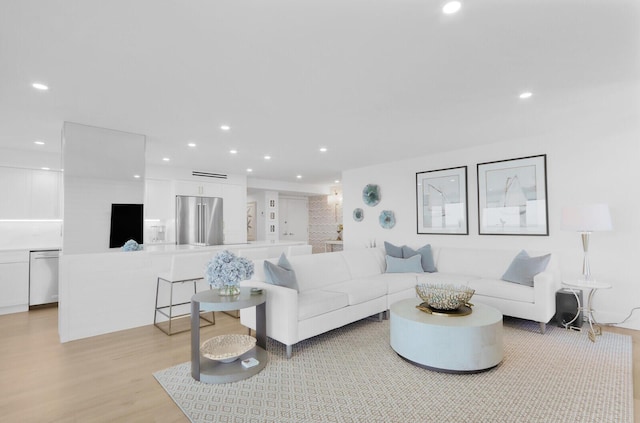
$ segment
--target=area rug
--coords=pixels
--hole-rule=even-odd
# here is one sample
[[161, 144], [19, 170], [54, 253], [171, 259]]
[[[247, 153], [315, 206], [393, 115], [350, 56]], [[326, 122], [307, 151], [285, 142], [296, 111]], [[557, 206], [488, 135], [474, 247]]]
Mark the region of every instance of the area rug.
[[296, 344], [292, 359], [286, 360], [284, 345], [269, 341], [270, 362], [261, 373], [243, 381], [218, 385], [210, 385], [192, 380], [189, 362], [153, 374], [157, 380], [192, 422], [279, 422], [546, 422], [633, 422], [632, 342], [629, 336], [605, 333], [593, 344], [584, 333], [569, 331], [548, 325], [546, 334], [539, 333], [537, 324], [516, 319], [506, 319], [504, 327], [504, 360], [500, 365], [486, 372], [474, 374], [453, 374], [436, 372], [417, 367], [400, 358], [389, 346], [389, 321], [364, 320]]

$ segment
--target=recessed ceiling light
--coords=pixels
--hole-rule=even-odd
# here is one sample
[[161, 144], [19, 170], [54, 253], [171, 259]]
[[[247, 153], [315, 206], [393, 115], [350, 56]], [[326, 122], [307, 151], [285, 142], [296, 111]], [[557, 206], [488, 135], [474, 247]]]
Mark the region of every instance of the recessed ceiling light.
[[33, 142], [35, 143], [33, 144], [39, 145], [43, 145], [46, 143], [43, 141], [38, 140]]
[[297, 175], [296, 177], [297, 179], [301, 179], [302, 177], [302, 175]]
[[231, 154], [237, 154], [238, 152], [237, 150], [233, 149], [228, 152]]
[[170, 158], [166, 157], [165, 156], [162, 160], [166, 162], [170, 161]]
[[448, 2], [443, 6], [442, 11], [445, 14], [452, 14], [456, 13], [460, 10], [461, 6], [461, 2], [459, 1], [451, 1], [449, 2]]
[[334, 183], [338, 184], [339, 182], [340, 184], [340, 180], [334, 180]]
[[269, 155], [265, 155], [264, 158], [266, 160], [270, 160], [271, 158], [271, 156]]
[[50, 88], [46, 85], [41, 83], [34, 83], [33, 82], [32, 87], [36, 89], [45, 91], [49, 89]]
[[43, 167], [40, 169], [44, 170], [48, 170], [47, 171], [51, 169], [48, 167]]
[[194, 148], [195, 146], [196, 148], [196, 144], [192, 142], [190, 142], [189, 144], [188, 142], [188, 147]]
[[253, 169], [249, 168], [247, 168], [246, 171], [250, 173], [253, 172]]
[[132, 176], [137, 179], [141, 177], [140, 175], [136, 174]]
[[327, 152], [327, 148], [326, 147], [322, 147], [318, 150], [321, 152]]
[[223, 131], [228, 131], [232, 128], [228, 125], [221, 125], [220, 128]]
[[532, 97], [532, 92], [524, 92], [519, 95], [520, 100], [521, 99], [527, 99], [531, 97]]

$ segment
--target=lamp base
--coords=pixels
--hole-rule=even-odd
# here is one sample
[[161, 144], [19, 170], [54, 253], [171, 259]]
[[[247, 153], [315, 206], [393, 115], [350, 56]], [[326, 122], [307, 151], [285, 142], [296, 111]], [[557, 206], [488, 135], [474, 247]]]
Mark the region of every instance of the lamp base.
[[584, 254], [583, 261], [582, 273], [585, 281], [591, 281], [592, 277], [590, 267], [588, 251], [589, 247], [590, 236], [591, 232], [581, 232], [581, 236]]

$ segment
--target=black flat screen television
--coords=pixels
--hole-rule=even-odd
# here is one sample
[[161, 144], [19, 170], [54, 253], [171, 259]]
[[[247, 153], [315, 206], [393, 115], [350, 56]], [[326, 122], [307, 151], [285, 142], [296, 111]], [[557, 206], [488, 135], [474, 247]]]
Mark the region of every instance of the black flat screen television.
[[113, 248], [122, 247], [128, 240], [132, 239], [143, 245], [143, 204], [112, 204], [111, 211], [111, 220], [109, 248]]

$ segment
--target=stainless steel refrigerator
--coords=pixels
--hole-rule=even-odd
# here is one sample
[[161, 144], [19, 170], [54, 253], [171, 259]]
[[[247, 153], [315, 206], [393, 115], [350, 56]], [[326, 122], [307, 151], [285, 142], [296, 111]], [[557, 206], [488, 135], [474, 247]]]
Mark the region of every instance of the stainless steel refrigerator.
[[223, 234], [223, 199], [215, 197], [176, 196], [176, 243], [202, 246], [223, 244], [224, 239]]

